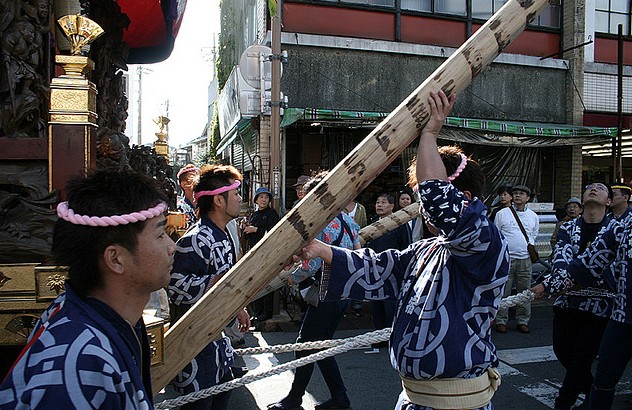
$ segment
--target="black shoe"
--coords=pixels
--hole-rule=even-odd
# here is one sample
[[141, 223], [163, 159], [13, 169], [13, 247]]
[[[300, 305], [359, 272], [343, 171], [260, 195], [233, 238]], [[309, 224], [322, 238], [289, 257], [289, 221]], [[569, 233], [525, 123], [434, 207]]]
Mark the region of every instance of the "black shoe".
[[332, 398], [326, 401], [316, 404], [315, 410], [338, 409], [346, 409], [350, 408], [350, 400], [346, 397], [342, 399], [334, 399]]
[[233, 366], [231, 369], [234, 377], [236, 378], [240, 378], [247, 374], [249, 370], [247, 367]]

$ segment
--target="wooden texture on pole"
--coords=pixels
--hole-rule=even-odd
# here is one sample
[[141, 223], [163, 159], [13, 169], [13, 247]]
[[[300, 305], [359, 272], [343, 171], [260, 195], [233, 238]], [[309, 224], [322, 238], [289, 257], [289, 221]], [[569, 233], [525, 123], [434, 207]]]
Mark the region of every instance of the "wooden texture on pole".
[[368, 242], [381, 236], [416, 218], [419, 214], [419, 203], [415, 202], [402, 209], [395, 212], [385, 217], [380, 219], [372, 224], [365, 227], [360, 230], [360, 243], [362, 247]]
[[164, 348], [164, 364], [153, 369], [153, 392], [158, 392], [211, 341], [219, 336], [223, 327], [275, 277], [306, 242], [312, 238], [361, 191], [416, 138], [427, 121], [430, 112], [427, 100], [431, 91], [443, 90], [447, 94], [460, 93], [525, 27], [548, 4], [548, 0], [532, 0], [526, 1], [510, 0], [386, 118], [314, 189], [307, 194], [277, 225], [199, 300], [165, 335]]
[[[412, 203], [406, 207], [387, 216], [363, 228], [359, 232], [359, 240], [362, 247], [368, 242], [377, 238], [416, 218], [419, 214], [419, 203]], [[293, 269], [282, 271], [263, 288], [257, 295], [255, 299], [262, 297], [269, 293], [281, 288], [286, 285]]]

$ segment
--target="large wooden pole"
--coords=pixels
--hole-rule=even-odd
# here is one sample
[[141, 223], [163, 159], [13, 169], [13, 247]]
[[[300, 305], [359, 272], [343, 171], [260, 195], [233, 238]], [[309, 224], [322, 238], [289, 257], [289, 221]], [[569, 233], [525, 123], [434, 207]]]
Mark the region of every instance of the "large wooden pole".
[[429, 115], [427, 99], [431, 91], [443, 90], [447, 94], [460, 93], [524, 28], [548, 4], [548, 0], [510, 0], [408, 97], [379, 125], [314, 189], [303, 198], [273, 229], [203, 296], [165, 335], [164, 348], [164, 364], [153, 370], [153, 386], [156, 393], [162, 388], [211, 341], [219, 336], [222, 328], [276, 276], [290, 260], [292, 254], [298, 253], [303, 245], [321, 231], [334, 216], [361, 191], [418, 136]]
[[381, 236], [416, 218], [419, 214], [419, 203], [415, 202], [402, 209], [395, 212], [385, 217], [380, 219], [372, 224], [365, 227], [360, 230], [359, 236], [361, 246], [364, 246], [368, 242]]
[[[368, 242], [377, 238], [416, 218], [419, 214], [419, 203], [415, 202], [406, 207], [383, 218], [363, 228], [359, 232], [359, 240], [362, 247]], [[291, 269], [282, 271], [273, 279], [258, 293], [254, 299], [258, 299], [269, 293], [281, 288], [287, 284], [294, 267]]]

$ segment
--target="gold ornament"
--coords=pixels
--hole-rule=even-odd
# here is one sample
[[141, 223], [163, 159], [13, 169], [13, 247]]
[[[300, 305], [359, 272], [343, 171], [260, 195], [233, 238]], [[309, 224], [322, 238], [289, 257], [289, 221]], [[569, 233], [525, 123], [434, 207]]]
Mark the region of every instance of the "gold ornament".
[[62, 17], [58, 21], [58, 23], [68, 38], [71, 46], [71, 55], [81, 55], [81, 49], [89, 44], [104, 33], [104, 30], [95, 22], [85, 16], [77, 15], [67, 15]]

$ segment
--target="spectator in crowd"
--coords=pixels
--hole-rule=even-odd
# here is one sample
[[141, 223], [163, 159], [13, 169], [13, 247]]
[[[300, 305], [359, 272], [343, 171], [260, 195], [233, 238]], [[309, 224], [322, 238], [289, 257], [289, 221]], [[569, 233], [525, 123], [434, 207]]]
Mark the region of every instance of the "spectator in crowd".
[[[410, 245], [410, 240], [407, 226], [403, 225], [385, 234], [366, 243], [366, 247], [371, 249], [378, 253], [390, 249], [403, 250]], [[375, 299], [371, 300], [371, 311], [374, 324], [376, 330], [383, 329], [392, 325], [396, 307], [396, 300], [384, 298], [383, 300]], [[392, 195], [384, 193], [378, 196], [375, 205], [375, 210], [378, 218], [381, 219], [392, 214], [395, 204], [395, 200]], [[386, 342], [375, 344], [373, 348], [386, 347]]]
[[611, 207], [610, 207], [613, 217], [625, 224], [630, 224], [629, 220], [632, 219], [632, 208], [629, 206], [632, 188], [626, 184], [622, 183], [618, 184], [612, 185], [613, 197]]
[[[347, 204], [343, 210], [347, 214], [357, 223], [360, 229], [364, 228], [367, 224], [367, 216], [365, 207], [360, 203], [354, 200]], [[364, 316], [362, 305], [363, 301], [361, 300], [351, 300], [351, 310], [355, 316], [360, 317]]]
[[512, 185], [508, 184], [502, 184], [497, 190], [498, 202], [492, 209], [490, 214], [490, 218], [493, 222], [498, 211], [499, 211], [512, 205]]
[[292, 207], [293, 207], [305, 196], [304, 185], [310, 178], [310, 177], [306, 175], [302, 175], [297, 178], [297, 182], [293, 185], [294, 190], [295, 189], [297, 197], [297, 200], [293, 203]]
[[[276, 211], [272, 206], [273, 195], [266, 187], [260, 187], [255, 192], [254, 201], [256, 208], [247, 222], [242, 225], [242, 229], [245, 235], [247, 243], [247, 250], [252, 249], [265, 235], [269, 231], [274, 227], [279, 220], [279, 217]], [[270, 293], [252, 302], [249, 306], [254, 313], [253, 320], [258, 323], [263, 322], [273, 317], [274, 298], [274, 293]]]
[[571, 197], [566, 203], [564, 211], [566, 212], [564, 218], [556, 223], [554, 230], [550, 239], [550, 244], [553, 251], [556, 245], [558, 232], [562, 224], [566, 222], [576, 218], [581, 214], [582, 210], [582, 205], [580, 199], [576, 197]]
[[[321, 258], [314, 258], [303, 262], [301, 266], [293, 272], [291, 278], [294, 283], [299, 283], [299, 287], [305, 295], [314, 295], [306, 298], [308, 305], [296, 343], [331, 339], [350, 302], [346, 300], [326, 301], [319, 301], [319, 288], [322, 272], [328, 271], [329, 265], [324, 264]], [[345, 385], [334, 357], [330, 357], [316, 362], [319, 368], [330, 392], [331, 398], [316, 405], [314, 409], [344, 409], [350, 407], [350, 400], [346, 393]], [[359, 227], [351, 217], [342, 211], [338, 216], [327, 225], [316, 238], [329, 244], [349, 249], [359, 249]], [[279, 410], [301, 409], [302, 398], [306, 391], [314, 368], [314, 364], [309, 364], [296, 369], [293, 383], [287, 396], [278, 402], [268, 406], [268, 409]], [[328, 173], [323, 171], [310, 179], [305, 185], [305, 191], [309, 193]], [[297, 351], [296, 360], [315, 352], [310, 351]]]
[[[524, 185], [517, 185], [512, 188], [512, 195], [513, 205], [502, 209], [497, 213], [494, 222], [504, 236], [509, 248], [510, 260], [510, 268], [504, 297], [510, 296], [514, 284], [518, 293], [531, 288], [532, 263], [528, 249], [529, 244], [534, 245], [539, 231], [539, 220], [537, 215], [526, 206], [531, 197], [531, 189]], [[516, 312], [517, 330], [521, 333], [526, 334], [530, 332], [528, 325], [531, 317], [531, 305], [529, 301], [522, 306], [516, 306]], [[507, 333], [508, 309], [504, 308], [499, 311], [496, 320], [496, 332], [501, 333]]]

